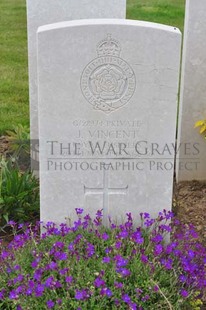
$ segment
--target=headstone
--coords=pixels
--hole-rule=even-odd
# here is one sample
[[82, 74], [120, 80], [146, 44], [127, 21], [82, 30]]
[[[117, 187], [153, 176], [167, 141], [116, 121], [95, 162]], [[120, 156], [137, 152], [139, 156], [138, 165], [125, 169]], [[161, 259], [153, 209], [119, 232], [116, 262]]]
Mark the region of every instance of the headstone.
[[137, 215], [141, 212], [150, 212], [152, 216], [156, 216], [160, 210], [171, 208], [174, 165], [174, 152], [179, 71], [181, 39], [181, 34], [176, 28], [144, 22], [124, 20], [84, 20], [78, 21], [66, 22], [40, 27], [38, 33], [39, 110], [40, 142], [41, 221], [65, 222], [65, 218], [76, 219], [75, 208], [83, 208], [85, 213], [94, 217], [97, 211], [103, 209], [103, 223], [108, 225], [108, 216], [120, 222], [128, 211]]
[[206, 0], [189, 0], [186, 4], [185, 29], [183, 52], [183, 60], [180, 99], [180, 107], [178, 131], [178, 141], [179, 151], [177, 154], [177, 181], [206, 180], [206, 143], [203, 136], [200, 135], [198, 129], [194, 129], [194, 124], [199, 120], [206, 119]]
[[81, 19], [92, 18], [125, 18], [126, 14], [126, 0], [27, 0], [27, 13], [28, 35], [28, 44], [29, 66], [29, 80], [30, 102], [30, 123], [31, 147], [31, 157], [32, 159], [31, 164], [32, 168], [38, 176], [39, 163], [38, 156], [38, 140], [39, 136], [38, 131], [38, 104], [37, 81], [37, 45], [36, 34], [38, 27], [44, 25], [64, 21]]

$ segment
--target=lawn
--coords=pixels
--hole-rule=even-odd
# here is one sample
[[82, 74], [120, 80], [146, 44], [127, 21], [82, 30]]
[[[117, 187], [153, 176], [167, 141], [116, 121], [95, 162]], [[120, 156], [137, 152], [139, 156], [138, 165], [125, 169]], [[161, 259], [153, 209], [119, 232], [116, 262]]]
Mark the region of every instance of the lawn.
[[[23, 125], [29, 124], [29, 110], [28, 79], [27, 39], [26, 28], [26, 7], [25, 0], [0, 0], [0, 7], [1, 16], [0, 21], [0, 135], [5, 133], [5, 131], [21, 123]], [[162, 23], [178, 27], [182, 30], [184, 21], [184, 6], [185, 0], [128, 0], [127, 9], [127, 18], [144, 20]]]
[[183, 32], [184, 19], [185, 5], [185, 0], [127, 0], [127, 18], [132, 19], [136, 19], [150, 21], [164, 24], [178, 27]]
[[14, 126], [20, 123], [24, 125], [29, 123], [29, 107], [28, 103], [29, 99], [28, 92], [27, 44], [26, 21], [26, 16], [25, 1], [21, 0], [0, 0], [0, 7], [1, 16], [0, 21], [0, 134], [4, 133], [6, 129], [10, 129]]

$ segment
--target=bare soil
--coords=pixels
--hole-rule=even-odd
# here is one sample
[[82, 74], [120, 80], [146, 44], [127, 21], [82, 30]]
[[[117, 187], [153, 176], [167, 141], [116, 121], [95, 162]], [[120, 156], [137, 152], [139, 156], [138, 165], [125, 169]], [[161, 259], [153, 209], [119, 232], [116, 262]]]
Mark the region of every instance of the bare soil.
[[199, 241], [206, 246], [206, 182], [193, 181], [191, 182], [180, 182], [179, 184], [175, 184], [174, 190], [173, 203], [173, 211], [182, 222], [186, 224], [193, 224], [197, 231], [199, 235]]
[[3, 154], [6, 158], [8, 156], [9, 152], [9, 144], [8, 137], [4, 136], [1, 136], [0, 139], [0, 159]]

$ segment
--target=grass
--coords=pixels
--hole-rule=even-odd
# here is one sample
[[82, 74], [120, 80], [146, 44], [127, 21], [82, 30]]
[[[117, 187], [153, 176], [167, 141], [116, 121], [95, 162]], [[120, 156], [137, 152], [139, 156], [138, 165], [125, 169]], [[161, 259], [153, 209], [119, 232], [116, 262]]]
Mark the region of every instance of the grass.
[[29, 124], [29, 111], [28, 80], [27, 55], [27, 44], [26, 21], [26, 10], [25, 1], [19, 0], [0, 0], [0, 7], [1, 16], [0, 21], [0, 121], [0, 134], [4, 133], [6, 129], [12, 129], [12, 127], [20, 123], [23, 125]]
[[164, 24], [174, 26], [178, 28], [183, 31], [184, 22], [185, 4], [185, 0], [127, 0], [127, 18], [132, 19], [136, 19], [150, 21]]
[[[25, 0], [0, 0], [0, 7], [1, 16], [0, 21], [0, 135], [4, 134], [6, 130], [11, 129], [18, 124], [27, 125], [29, 124], [29, 106], [28, 85], [27, 44], [26, 21], [26, 5]], [[184, 21], [184, 6], [185, 0], [127, 0], [127, 18], [144, 20], [161, 23], [178, 27], [182, 30]]]

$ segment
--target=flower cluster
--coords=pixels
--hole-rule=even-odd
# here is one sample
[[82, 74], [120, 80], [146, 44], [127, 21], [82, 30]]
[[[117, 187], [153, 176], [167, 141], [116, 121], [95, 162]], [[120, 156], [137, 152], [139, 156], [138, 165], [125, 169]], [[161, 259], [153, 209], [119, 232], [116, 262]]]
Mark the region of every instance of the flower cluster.
[[[57, 225], [51, 222], [47, 223], [40, 237], [39, 230], [42, 223], [33, 228], [28, 225], [19, 227], [25, 231], [21, 234], [17, 234], [7, 248], [2, 247], [0, 254], [0, 303], [4, 309], [30, 309], [31, 305], [35, 309], [134, 309], [183, 309], [187, 306], [199, 300], [201, 293], [206, 286], [206, 249], [196, 241], [197, 235], [192, 226], [188, 227], [181, 224], [174, 218], [171, 212], [161, 211], [156, 219], [152, 219], [148, 213], [140, 213], [141, 227], [136, 227], [133, 222], [133, 218], [130, 213], [126, 214], [127, 218], [124, 224], [118, 225], [110, 221], [110, 228], [105, 228], [102, 224], [102, 212], [98, 211], [94, 220], [88, 215], [84, 215], [82, 209], [76, 209], [78, 218], [70, 228], [65, 224]], [[18, 230], [18, 224], [11, 223], [14, 228]], [[171, 240], [167, 237], [170, 232]]]

